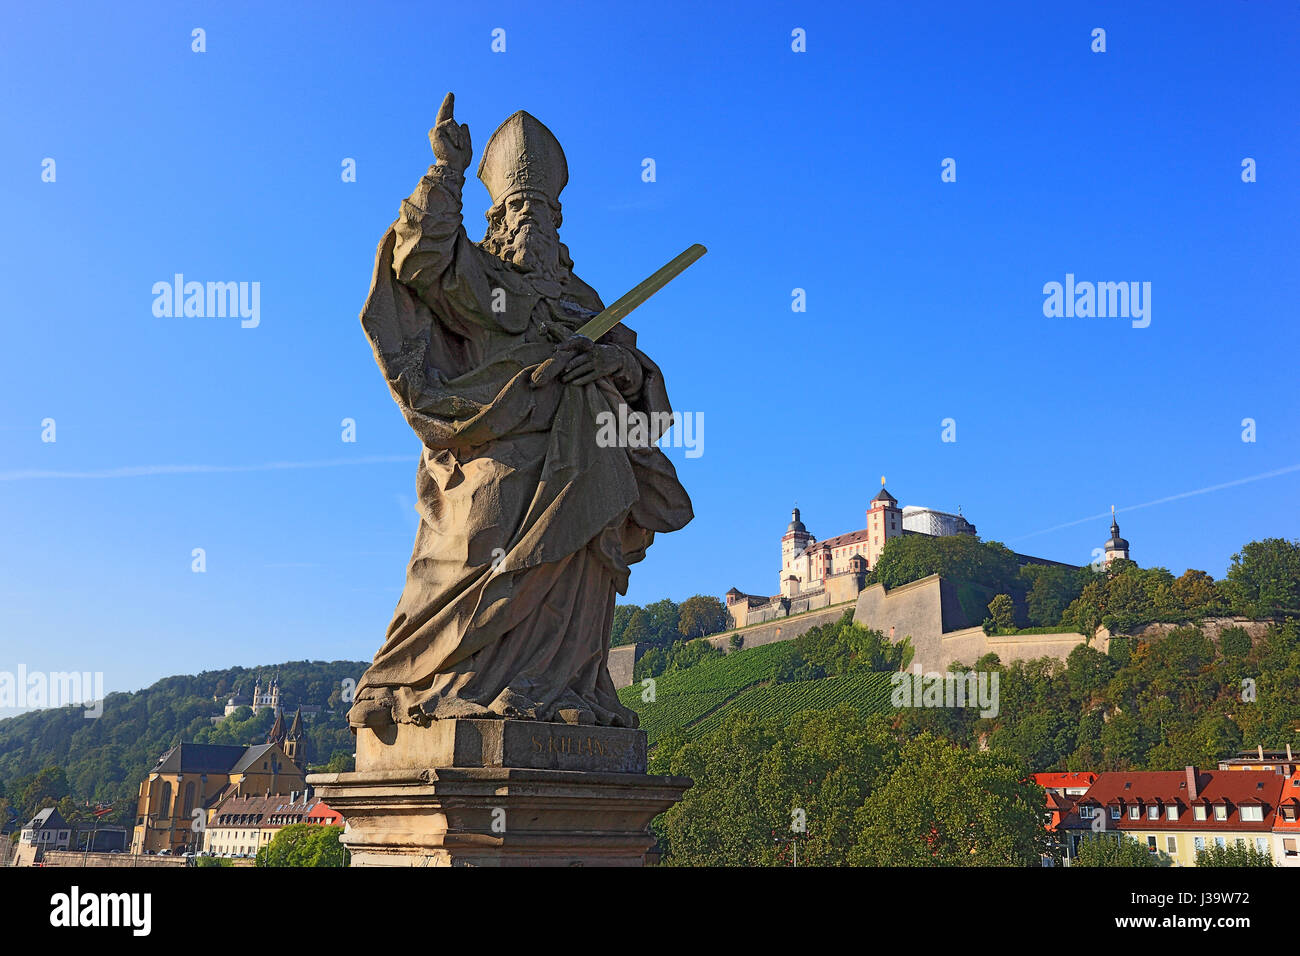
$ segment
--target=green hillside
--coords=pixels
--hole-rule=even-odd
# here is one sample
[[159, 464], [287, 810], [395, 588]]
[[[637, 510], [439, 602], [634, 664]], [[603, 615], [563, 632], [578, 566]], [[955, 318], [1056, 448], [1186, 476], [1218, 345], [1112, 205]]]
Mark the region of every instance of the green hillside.
[[787, 719], [806, 710], [828, 710], [847, 703], [863, 714], [882, 713], [890, 710], [891, 674], [879, 673], [863, 675], [842, 675], [783, 684], [761, 685], [737, 695], [726, 706], [691, 726], [692, 733], [705, 734], [717, 727], [724, 719], [738, 712], [764, 718], [778, 717]]
[[654, 702], [642, 701], [643, 687], [638, 683], [618, 691], [623, 704], [637, 711], [652, 747], [666, 734], [683, 727], [704, 733], [730, 714], [744, 712], [768, 716], [789, 716], [807, 709], [822, 709], [848, 703], [868, 713], [889, 709], [889, 673], [879, 673], [833, 676], [820, 679], [775, 683], [773, 678], [780, 664], [791, 657], [795, 642], [780, 642], [737, 652], [656, 678]]
[[355, 749], [345, 716], [349, 705], [342, 699], [345, 682], [358, 679], [367, 665], [363, 662], [296, 661], [249, 669], [240, 667], [164, 678], [141, 692], [106, 694], [102, 716], [88, 720], [84, 708], [68, 707], [34, 711], [0, 721], [0, 825], [21, 823], [44, 806], [55, 804], [72, 823], [84, 818], [86, 802], [112, 804], [114, 812], [107, 822], [129, 824], [134, 821], [135, 799], [140, 782], [164, 751], [180, 741], [219, 744], [246, 744], [263, 740], [274, 717], [268, 708], [254, 715], [247, 707], [216, 723], [210, 718], [222, 713], [226, 700], [237, 689], [247, 695], [257, 680], [279, 675], [283, 708], [291, 714], [299, 704], [321, 706], [320, 714], [305, 719], [308, 758], [313, 766], [323, 765], [337, 755], [346, 760]]

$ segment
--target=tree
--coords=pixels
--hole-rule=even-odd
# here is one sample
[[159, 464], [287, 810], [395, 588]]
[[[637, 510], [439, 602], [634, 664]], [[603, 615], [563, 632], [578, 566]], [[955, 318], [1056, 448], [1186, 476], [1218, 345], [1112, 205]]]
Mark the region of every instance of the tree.
[[776, 662], [772, 678], [777, 683], [815, 679], [835, 674], [882, 672], [892, 672], [906, 667], [912, 652], [909, 642], [892, 643], [880, 632], [854, 623], [852, 610], [845, 612], [837, 621], [815, 626], [787, 644], [783, 656]]
[[354, 754], [340, 750], [333, 753], [329, 761], [318, 771], [324, 773], [334, 773], [351, 772], [355, 770], [355, 759]]
[[622, 604], [615, 607], [612, 620], [611, 637], [611, 646], [620, 646], [631, 642], [627, 640], [624, 633], [629, 622], [636, 611], [640, 610], [639, 605], [627, 604]]
[[1280, 537], [1250, 542], [1234, 555], [1226, 577], [1228, 597], [1234, 612], [1253, 618], [1269, 618], [1300, 614], [1300, 541], [1289, 541]]
[[947, 536], [907, 535], [887, 540], [873, 572], [875, 580], [891, 589], [934, 574], [940, 574], [950, 579], [969, 582], [989, 588], [995, 593], [1023, 593], [1023, 580], [1019, 574], [1019, 560], [1006, 546], [996, 542], [982, 542], [973, 535], [960, 534]]
[[640, 681], [648, 677], [657, 677], [664, 673], [668, 663], [668, 652], [658, 647], [651, 647], [634, 663], [634, 681]]
[[872, 792], [856, 815], [858, 829], [849, 862], [855, 865], [886, 866], [1037, 866], [1048, 847], [1043, 823], [1044, 791], [1028, 778], [1028, 768], [1017, 759], [999, 751], [973, 752], [955, 747], [948, 742], [925, 733], [904, 743], [896, 767], [884, 786]]
[[1015, 607], [1014, 602], [1010, 595], [1003, 593], [995, 596], [988, 606], [989, 613], [995, 625], [999, 630], [1006, 631], [1015, 629]]
[[652, 621], [649, 613], [643, 608], [638, 607], [631, 615], [621, 635], [624, 644], [635, 644], [650, 643], [653, 637]]
[[678, 626], [679, 633], [687, 638], [702, 637], [719, 632], [727, 625], [727, 612], [717, 597], [702, 595], [696, 595], [689, 598], [681, 604]]
[[1190, 569], [1173, 582], [1172, 589], [1175, 600], [1187, 613], [1189, 618], [1197, 619], [1223, 612], [1226, 606], [1219, 587], [1211, 575], [1203, 571]]
[[1073, 865], [1083, 867], [1126, 867], [1153, 868], [1161, 865], [1157, 854], [1152, 853], [1135, 839], [1126, 837], [1121, 834], [1113, 837], [1105, 835], [1090, 835], [1085, 837], [1080, 844]]
[[661, 647], [667, 647], [680, 638], [679, 626], [680, 612], [679, 605], [666, 598], [646, 606], [650, 634], [649, 641]]
[[742, 649], [744, 645], [744, 637], [739, 632], [735, 632], [730, 636], [729, 645], [734, 652]]
[[1221, 651], [1224, 656], [1238, 658], [1245, 657], [1250, 653], [1252, 646], [1251, 638], [1244, 628], [1237, 626], [1230, 626], [1222, 630], [1219, 637]]
[[1071, 693], [1076, 701], [1083, 704], [1089, 703], [1095, 695], [1103, 694], [1119, 667], [1111, 657], [1085, 644], [1080, 644], [1071, 651], [1066, 660], [1066, 676]]
[[1253, 846], [1243, 843], [1236, 843], [1222, 846], [1214, 844], [1196, 852], [1196, 867], [1271, 867], [1276, 866], [1269, 851], [1262, 852]]
[[1058, 626], [1066, 609], [1081, 593], [1084, 587], [1095, 573], [1091, 568], [1076, 568], [1053, 565], [1038, 565], [1030, 564], [1020, 568], [1020, 575], [1024, 580], [1031, 582], [1025, 600], [1028, 620], [1032, 626]]
[[339, 839], [343, 831], [342, 827], [303, 823], [286, 826], [276, 833], [271, 842], [257, 850], [256, 865], [260, 867], [343, 867], [346, 861], [346, 852]]
[[797, 843], [800, 865], [844, 865], [854, 841], [856, 811], [873, 788], [883, 782], [895, 748], [882, 717], [865, 715], [849, 705], [830, 711], [806, 711], [788, 720], [736, 714], [712, 732], [692, 738], [687, 732], [661, 740], [652, 755], [651, 772], [688, 776], [696, 782], [679, 803], [660, 816], [656, 828], [666, 849], [665, 864], [696, 866], [778, 866], [792, 863], [792, 842]]

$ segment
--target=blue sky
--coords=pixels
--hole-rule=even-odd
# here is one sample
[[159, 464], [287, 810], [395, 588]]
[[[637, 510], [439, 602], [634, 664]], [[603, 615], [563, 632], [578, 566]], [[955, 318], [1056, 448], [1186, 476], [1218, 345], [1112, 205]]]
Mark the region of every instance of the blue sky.
[[[1295, 387], [1298, 198], [1295, 106], [1300, 8], [1283, 3], [1053, 4], [666, 4], [642, 5], [427, 4], [323, 4], [310, 11], [249, 4], [15, 6], [5, 16], [0, 134], [0, 293], [7, 308], [0, 388], [0, 669], [104, 671], [107, 690], [135, 689], [167, 674], [295, 659], [371, 658], [392, 615], [413, 537], [416, 442], [388, 394], [358, 324], [378, 240], [431, 160], [426, 134], [448, 89], [479, 150], [501, 119], [524, 107], [556, 132], [570, 161], [562, 234], [583, 277], [611, 301], [693, 241], [711, 252], [629, 321], [664, 370], [675, 407], [705, 417], [703, 456], [669, 449], [698, 514], [688, 529], [659, 539], [633, 575], [628, 600], [776, 589], [780, 534], [795, 500], [818, 538], [859, 528], [882, 474], [901, 503], [964, 511], [985, 537], [1049, 558], [1085, 564], [1105, 537], [1112, 503], [1139, 563], [1223, 574], [1233, 551], [1252, 538], [1299, 535], [1300, 423]], [[235, 318], [155, 318], [151, 287], [178, 272], [193, 280], [260, 282], [260, 325], [245, 330]], [[1152, 283], [1151, 326], [1116, 318], [1045, 318], [1043, 284], [1077, 279]], [[473, 179], [464, 193], [467, 229], [481, 237], [487, 192]], [[1241, 182], [1242, 158], [1257, 161], [1258, 182]], [[190, 572], [194, 547], [206, 549], [207, 573]], [[807, 30], [807, 53], [791, 51], [792, 29]], [[1089, 50], [1094, 27], [1106, 29], [1106, 53]], [[957, 160], [957, 182], [940, 182], [944, 158]], [[806, 289], [807, 312], [791, 312], [792, 289]], [[356, 419], [357, 442], [341, 442], [342, 419]], [[1256, 419], [1257, 442], [1242, 442], [1242, 418]], [[941, 442], [942, 419], [956, 420], [957, 442]], [[341, 182], [343, 159], [356, 159], [357, 182]], [[206, 30], [206, 53], [191, 52], [193, 28]], [[41, 442], [43, 419], [55, 419], [57, 442]], [[506, 53], [489, 49], [496, 27], [506, 29]], [[644, 158], [655, 159], [657, 182], [641, 181]], [[56, 182], [41, 182], [44, 158], [55, 159]], [[1202, 494], [1162, 499], [1279, 472]]]

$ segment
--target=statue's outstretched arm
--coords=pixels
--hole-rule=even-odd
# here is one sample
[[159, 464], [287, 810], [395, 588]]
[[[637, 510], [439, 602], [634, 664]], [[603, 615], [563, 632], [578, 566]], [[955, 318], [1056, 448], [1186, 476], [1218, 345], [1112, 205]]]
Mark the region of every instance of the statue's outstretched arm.
[[435, 125], [429, 132], [429, 139], [437, 161], [420, 180], [409, 198], [403, 201], [395, 229], [397, 240], [394, 252], [394, 267], [397, 278], [421, 295], [442, 276], [452, 264], [457, 241], [464, 233], [462, 221], [462, 192], [466, 169], [472, 156], [468, 124], [458, 124], [453, 117], [454, 94], [448, 93], [440, 108]]

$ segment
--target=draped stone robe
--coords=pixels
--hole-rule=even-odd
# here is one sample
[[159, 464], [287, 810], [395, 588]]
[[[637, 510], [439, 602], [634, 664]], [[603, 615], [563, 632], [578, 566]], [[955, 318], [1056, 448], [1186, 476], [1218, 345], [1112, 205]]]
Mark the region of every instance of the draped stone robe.
[[531, 373], [555, 352], [556, 332], [566, 336], [604, 307], [594, 290], [572, 274], [559, 284], [535, 283], [468, 239], [460, 220], [461, 173], [435, 165], [422, 180], [381, 242], [362, 324], [395, 399], [424, 447], [416, 477], [420, 521], [403, 591], [382, 647], [360, 682], [351, 721], [358, 726], [366, 709], [390, 708], [395, 721], [423, 724], [439, 718], [496, 716], [636, 727], [636, 714], [619, 703], [606, 667], [615, 595], [626, 593], [630, 565], [642, 559], [655, 534], [683, 528], [693, 517], [690, 501], [669, 460], [657, 447], [599, 447], [597, 414], [618, 413], [620, 402], [645, 414], [671, 412], [659, 367], [636, 347], [636, 335], [621, 324], [600, 339], [634, 356], [641, 375], [640, 389], [626, 400], [606, 378], [581, 387], [556, 381], [534, 388]]

